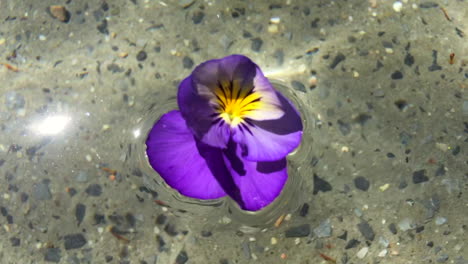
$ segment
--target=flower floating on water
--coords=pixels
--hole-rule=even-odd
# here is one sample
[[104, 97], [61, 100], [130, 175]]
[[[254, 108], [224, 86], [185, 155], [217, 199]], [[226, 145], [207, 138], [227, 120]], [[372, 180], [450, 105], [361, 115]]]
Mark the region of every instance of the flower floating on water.
[[287, 180], [287, 163], [286, 156], [298, 146], [301, 140], [303, 127], [299, 113], [288, 99], [275, 90], [258, 66], [245, 56], [232, 55], [224, 58], [207, 61], [196, 67], [192, 73], [180, 83], [177, 97], [180, 110], [173, 110], [163, 115], [152, 128], [146, 141], [148, 158], [151, 165], [170, 186], [186, 196], [199, 199], [216, 199], [228, 195], [237, 202], [242, 209], [252, 211], [259, 210], [271, 203], [280, 193]]

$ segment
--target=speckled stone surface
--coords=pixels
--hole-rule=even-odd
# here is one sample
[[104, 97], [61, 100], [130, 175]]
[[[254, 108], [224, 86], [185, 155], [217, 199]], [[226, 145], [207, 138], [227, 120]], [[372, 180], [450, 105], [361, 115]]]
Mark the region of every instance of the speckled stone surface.
[[[468, 139], [468, 2], [463, 0], [443, 1], [402, 1], [401, 11], [394, 1], [369, 0], [327, 1], [168, 1], [138, 0], [60, 1], [4, 0], [0, 5], [0, 263], [179, 263], [394, 263], [468, 263], [467, 225], [468, 213], [467, 143]], [[258, 63], [271, 79], [281, 79], [300, 103], [301, 111], [308, 123], [300, 156], [291, 166], [303, 179], [298, 204], [280, 212], [280, 219], [254, 228], [244, 226], [222, 206], [184, 205], [161, 186], [149, 184], [156, 175], [149, 173], [141, 156], [145, 134], [137, 125], [175, 107], [176, 85], [200, 62], [234, 53], [245, 54]]]

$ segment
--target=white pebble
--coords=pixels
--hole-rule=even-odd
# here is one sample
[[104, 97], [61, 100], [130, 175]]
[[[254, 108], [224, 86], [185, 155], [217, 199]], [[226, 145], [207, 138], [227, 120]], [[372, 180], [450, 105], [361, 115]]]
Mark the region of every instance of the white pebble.
[[44, 41], [47, 39], [46, 36], [45, 36], [41, 34], [39, 36], [39, 40]]
[[402, 10], [403, 4], [399, 1], [397, 1], [393, 3], [393, 8], [395, 12], [400, 12]]
[[277, 243], [277, 239], [275, 237], [271, 237], [271, 241], [270, 239], [271, 245], [276, 245]]
[[280, 17], [272, 17], [271, 19], [270, 17], [270, 22], [273, 24], [279, 24], [281, 20]]
[[367, 247], [365, 247], [361, 249], [357, 252], [356, 256], [361, 259], [363, 259], [367, 254], [369, 250], [369, 248]]
[[85, 156], [86, 160], [89, 162], [93, 161], [92, 160], [91, 154], [90, 156], [89, 154]]
[[446, 223], [447, 221], [447, 219], [443, 217], [437, 216], [435, 220], [436, 225], [442, 225]]
[[383, 249], [383, 250], [379, 252], [378, 257], [385, 257], [386, 256], [388, 252], [387, 249]]

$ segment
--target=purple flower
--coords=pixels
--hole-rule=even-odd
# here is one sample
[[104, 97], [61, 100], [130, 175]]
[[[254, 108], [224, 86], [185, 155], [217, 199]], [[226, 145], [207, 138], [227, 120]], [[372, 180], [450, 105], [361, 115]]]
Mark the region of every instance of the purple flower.
[[224, 58], [207, 61], [196, 67], [192, 74], [183, 80], [179, 86], [178, 95], [179, 110], [173, 110], [163, 115], [152, 128], [146, 141], [148, 158], [151, 165], [170, 186], [186, 196], [199, 199], [216, 199], [228, 195], [237, 202], [242, 209], [253, 211], [259, 210], [271, 203], [280, 193], [287, 179], [287, 163], [286, 156], [298, 146], [301, 140], [303, 127], [299, 113], [285, 97], [275, 90], [258, 66], [245, 56], [233, 55]]

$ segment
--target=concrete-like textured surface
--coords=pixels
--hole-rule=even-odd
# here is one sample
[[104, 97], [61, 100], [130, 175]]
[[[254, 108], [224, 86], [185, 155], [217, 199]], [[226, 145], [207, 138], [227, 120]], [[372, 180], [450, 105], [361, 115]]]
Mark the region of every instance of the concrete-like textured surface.
[[[467, 172], [468, 102], [466, 90], [468, 86], [468, 2], [463, 0], [427, 1], [403, 0], [401, 11], [395, 1], [292, 1], [169, 1], [137, 0], [55, 1], [1, 0], [0, 5], [0, 99], [0, 263], [378, 263], [467, 263], [468, 176]], [[274, 78], [280, 78], [290, 86], [309, 122], [303, 146], [291, 168], [303, 176], [299, 208], [276, 212], [275, 218], [283, 213], [291, 213], [277, 228], [269, 224], [257, 229], [238, 228], [242, 223], [230, 217], [225, 208], [185, 204], [176, 200], [161, 186], [153, 187], [143, 180], [153, 177], [141, 157], [144, 132], [138, 138], [138, 126], [174, 107], [177, 83], [199, 62], [239, 52], [250, 57]], [[63, 5], [70, 14], [69, 22], [62, 22], [47, 11], [51, 5]]]

